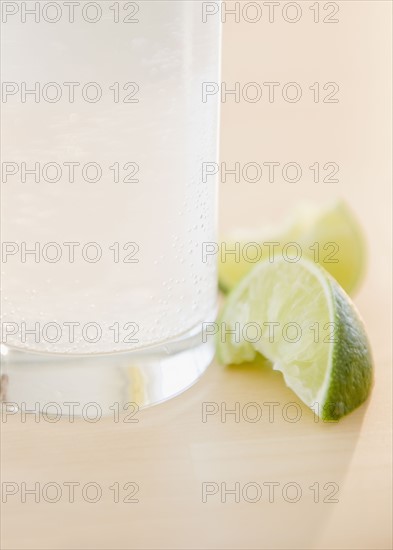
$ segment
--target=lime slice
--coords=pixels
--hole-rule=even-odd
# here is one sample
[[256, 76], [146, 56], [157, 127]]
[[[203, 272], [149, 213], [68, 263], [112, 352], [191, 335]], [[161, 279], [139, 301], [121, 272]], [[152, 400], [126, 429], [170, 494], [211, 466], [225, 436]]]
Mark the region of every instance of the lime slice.
[[359, 406], [368, 396], [372, 383], [372, 363], [370, 349], [363, 325], [353, 303], [333, 278], [322, 268], [309, 260], [303, 259], [296, 263], [289, 263], [284, 259], [279, 259], [273, 263], [266, 261], [257, 265], [251, 273], [245, 277], [229, 296], [219, 320], [219, 336], [217, 344], [217, 354], [219, 361], [225, 364], [252, 361], [259, 352], [272, 363], [274, 369], [282, 372], [286, 383], [299, 397], [306, 404], [325, 420], [337, 420]]
[[[299, 206], [293, 217], [281, 228], [265, 228], [258, 236], [241, 234], [238, 238], [231, 237], [221, 244], [219, 260], [219, 284], [222, 291], [228, 292], [255, 266], [254, 259], [258, 257], [258, 250], [262, 260], [267, 259], [269, 254], [280, 254], [288, 243], [296, 243], [301, 255], [323, 266], [339, 283], [348, 293], [352, 294], [359, 284], [363, 276], [366, 260], [364, 237], [357, 221], [345, 202], [340, 200], [323, 209], [314, 205], [306, 204]], [[299, 253], [292, 247], [288, 247], [288, 256]], [[280, 243], [274, 247], [269, 247], [268, 243]], [[238, 252], [230, 254], [234, 249]]]

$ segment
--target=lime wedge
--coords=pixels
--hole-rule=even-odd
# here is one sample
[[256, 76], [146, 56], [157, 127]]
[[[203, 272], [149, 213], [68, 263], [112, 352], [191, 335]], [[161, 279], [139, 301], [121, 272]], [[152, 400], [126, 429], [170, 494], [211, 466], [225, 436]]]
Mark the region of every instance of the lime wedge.
[[[296, 243], [302, 255], [323, 266], [339, 283], [351, 295], [359, 285], [364, 273], [366, 260], [364, 237], [361, 229], [356, 219], [344, 201], [340, 200], [323, 209], [312, 204], [304, 204], [299, 206], [293, 217], [280, 228], [266, 228], [258, 235], [246, 234], [231, 237], [221, 244], [219, 259], [219, 284], [222, 291], [229, 292], [255, 265], [254, 260], [257, 256], [258, 246], [262, 261], [268, 258], [269, 253], [280, 254], [288, 243]], [[268, 243], [280, 243], [269, 249]], [[225, 253], [237, 249], [237, 254]], [[294, 249], [290, 247], [292, 255]]]
[[274, 369], [282, 372], [287, 386], [293, 390], [303, 402], [311, 408], [324, 420], [337, 420], [359, 406], [368, 396], [372, 383], [372, 359], [366, 334], [358, 313], [350, 299], [332, 277], [322, 268], [309, 260], [303, 259], [296, 263], [291, 263], [281, 258], [272, 263], [265, 261], [258, 264], [229, 295], [219, 320], [219, 335], [217, 345], [217, 355], [220, 362], [226, 364], [250, 361], [259, 353], [270, 361]]

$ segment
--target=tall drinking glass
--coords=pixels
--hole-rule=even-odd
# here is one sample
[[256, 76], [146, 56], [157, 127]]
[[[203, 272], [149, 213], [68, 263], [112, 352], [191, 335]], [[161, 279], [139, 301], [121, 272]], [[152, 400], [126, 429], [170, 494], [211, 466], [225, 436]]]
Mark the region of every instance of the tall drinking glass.
[[203, 256], [204, 243], [216, 241], [216, 180], [202, 176], [203, 163], [217, 161], [219, 105], [218, 94], [207, 99], [203, 94], [207, 83], [218, 82], [220, 61], [220, 18], [205, 16], [203, 1], [142, 1], [134, 2], [11, 2], [3, 14], [2, 121], [3, 146], [2, 197], [2, 395], [7, 402], [45, 407], [49, 403], [66, 414], [72, 401], [74, 413], [87, 403], [97, 403], [105, 412], [115, 403], [136, 402], [140, 407], [159, 402], [188, 388], [202, 373], [213, 357], [212, 342], [202, 342], [203, 323], [215, 320], [216, 307], [216, 268], [214, 255]]

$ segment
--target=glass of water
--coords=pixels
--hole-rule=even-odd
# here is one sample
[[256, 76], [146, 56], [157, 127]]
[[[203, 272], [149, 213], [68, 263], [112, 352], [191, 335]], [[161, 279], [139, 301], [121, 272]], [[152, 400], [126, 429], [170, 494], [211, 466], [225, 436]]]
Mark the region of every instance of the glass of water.
[[49, 403], [66, 415], [72, 402], [74, 411], [93, 401], [107, 412], [115, 403], [149, 405], [166, 399], [189, 387], [203, 372], [213, 357], [213, 344], [202, 337], [204, 323], [214, 321], [216, 310], [216, 264], [214, 254], [204, 254], [205, 244], [216, 241], [216, 176], [203, 177], [203, 165], [218, 161], [219, 94], [205, 94], [218, 82], [220, 62], [220, 23], [218, 15], [206, 14], [202, 1], [145, 1], [131, 2], [58, 3], [12, 2], [3, 17], [2, 122], [3, 143], [2, 202], [2, 394], [5, 401], [43, 408]]

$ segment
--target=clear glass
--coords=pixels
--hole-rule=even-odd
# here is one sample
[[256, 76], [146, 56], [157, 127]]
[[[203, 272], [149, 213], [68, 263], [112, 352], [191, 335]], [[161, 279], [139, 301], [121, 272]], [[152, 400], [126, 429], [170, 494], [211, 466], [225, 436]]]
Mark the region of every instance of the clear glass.
[[203, 257], [203, 243], [216, 241], [216, 180], [202, 177], [202, 163], [218, 161], [219, 95], [203, 100], [203, 83], [219, 81], [220, 51], [220, 18], [203, 16], [202, 1], [98, 2], [87, 11], [77, 7], [71, 10], [60, 1], [61, 10], [39, 6], [38, 14], [20, 12], [9, 15], [3, 26], [3, 81], [2, 156], [5, 168], [2, 180], [2, 285], [3, 399], [14, 403], [81, 402], [96, 402], [105, 410], [114, 402], [137, 402], [140, 407], [162, 401], [190, 386], [206, 368], [213, 355], [212, 342], [202, 343], [202, 326], [216, 317], [216, 265], [214, 255]]

